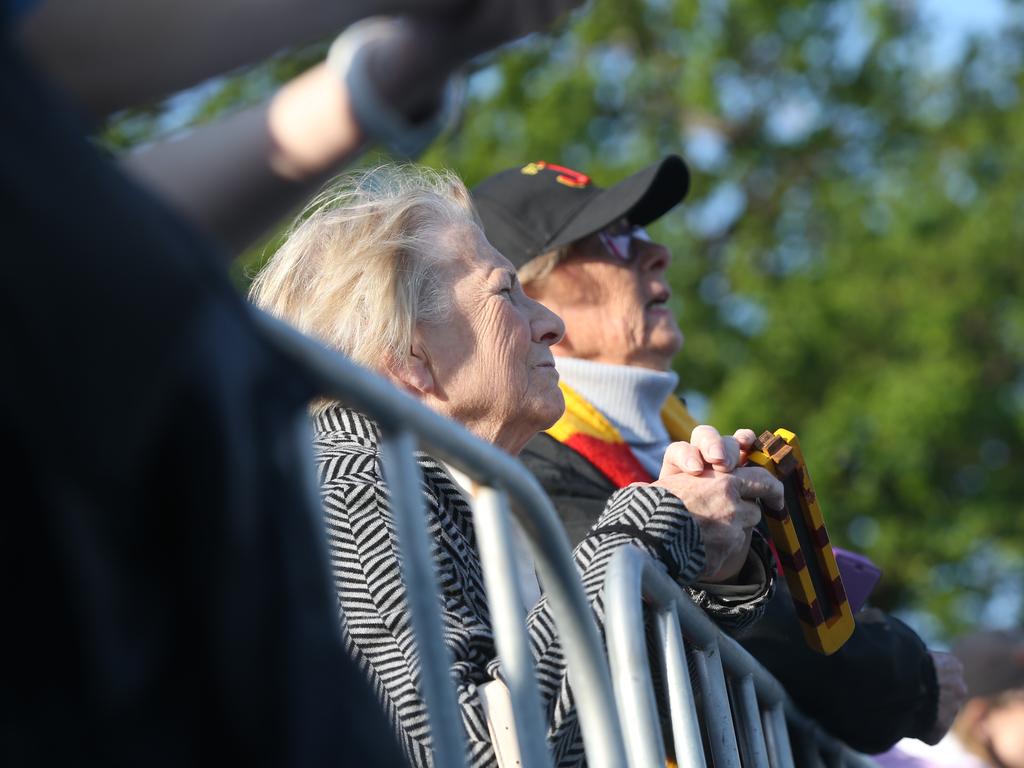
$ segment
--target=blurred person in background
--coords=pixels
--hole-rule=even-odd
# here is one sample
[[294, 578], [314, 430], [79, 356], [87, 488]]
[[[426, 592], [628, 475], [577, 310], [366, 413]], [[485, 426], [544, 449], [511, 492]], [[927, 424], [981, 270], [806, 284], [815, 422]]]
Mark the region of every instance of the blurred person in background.
[[885, 768], [1024, 768], [1024, 629], [980, 631], [962, 637], [953, 644], [953, 653], [963, 664], [968, 699], [945, 738], [936, 745], [930, 747], [914, 741], [904, 741], [876, 760]]
[[[252, 285], [254, 303], [383, 375], [429, 407], [512, 455], [561, 416], [564, 405], [550, 348], [561, 341], [564, 327], [558, 317], [524, 293], [512, 265], [484, 239], [466, 189], [455, 176], [421, 169], [384, 167], [341, 181], [315, 200]], [[411, 628], [377, 426], [363, 414], [334, 401], [314, 409], [315, 446], [343, 630], [350, 652], [370, 677], [412, 763], [430, 765], [430, 741], [409, 647]], [[601, 628], [604, 575], [613, 551], [630, 544], [657, 558], [676, 582], [689, 587], [706, 582], [734, 582], [726, 599], [702, 598], [702, 606], [722, 625], [742, 627], [758, 618], [772, 591], [771, 555], [763, 540], [751, 546], [750, 530], [760, 518], [757, 498], [776, 509], [782, 506], [782, 485], [760, 467], [739, 468], [729, 475], [690, 477], [667, 461], [659, 476], [609, 493], [573, 554]], [[420, 452], [425, 509], [443, 585], [444, 629], [473, 766], [496, 764], [481, 689], [500, 676], [470, 507], [456, 480], [442, 462]], [[559, 636], [547, 600], [541, 600], [527, 618], [552, 753], [559, 766], [580, 765], [584, 760], [582, 739]], [[734, 441], [707, 429], [697, 445], [675, 443], [671, 455], [738, 454]]]
[[[495, 174], [472, 189], [487, 238], [515, 265], [526, 293], [563, 317], [566, 336], [553, 347], [567, 409], [561, 420], [527, 445], [520, 457], [549, 493], [573, 542], [585, 535], [605, 501], [618, 488], [657, 477], [671, 441], [697, 438], [696, 423], [675, 393], [679, 378], [670, 366], [684, 339], [668, 301], [672, 294], [665, 275], [673, 255], [642, 229], [682, 202], [689, 187], [689, 173], [681, 157], [669, 156], [607, 189], [598, 188], [585, 173], [551, 163], [533, 162]], [[858, 612], [855, 635], [836, 653], [825, 657], [807, 648], [787, 586], [782, 582], [763, 619], [736, 638], [781, 681], [795, 701], [835, 735], [862, 752], [882, 752], [904, 735], [935, 742], [945, 733], [963, 699], [959, 662], [948, 654], [929, 651], [915, 633], [899, 621], [875, 609]], [[679, 470], [705, 477], [732, 470], [724, 455], [703, 455], [678, 463]], [[755, 435], [743, 429], [734, 436], [745, 457]], [[736, 587], [709, 584], [704, 595], [741, 594]]]
[[[337, 2], [278, 0], [253, 4], [6, 0], [0, 4], [0, 167], [3, 219], [10, 242], [0, 305], [4, 314], [3, 355], [10, 372], [0, 383], [6, 510], [0, 534], [0, 574], [8, 588], [6, 610], [18, 630], [5, 632], [0, 699], [0, 764], [198, 764], [216, 758], [230, 764], [403, 764], [394, 737], [341, 644], [322, 523], [312, 486], [306, 404], [317, 392], [286, 356], [266, 341], [226, 274], [228, 254], [209, 242], [208, 233], [237, 251], [324, 177], [377, 141], [414, 153], [436, 131], [445, 82], [453, 68], [482, 50], [542, 26], [571, 2]], [[283, 47], [325, 38], [368, 14], [412, 12], [416, 16], [352, 28], [337, 42], [330, 62], [299, 76], [263, 104], [142, 151], [125, 164], [144, 184], [139, 185], [89, 143], [87, 122], [257, 60]]]

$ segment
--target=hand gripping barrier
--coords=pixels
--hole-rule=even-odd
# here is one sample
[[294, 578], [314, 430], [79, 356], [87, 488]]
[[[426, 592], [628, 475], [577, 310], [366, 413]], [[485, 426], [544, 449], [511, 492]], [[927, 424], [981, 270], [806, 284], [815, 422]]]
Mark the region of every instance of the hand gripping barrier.
[[311, 377], [322, 393], [362, 412], [377, 423], [381, 433], [383, 465], [390, 491], [413, 627], [422, 661], [421, 692], [427, 706], [436, 767], [466, 766], [465, 738], [449, 672], [451, 664], [443, 639], [437, 596], [438, 589], [420, 490], [420, 475], [413, 452], [419, 448], [461, 470], [473, 483], [472, 506], [496, 644], [511, 699], [522, 767], [552, 766], [529, 642], [510, 528], [508, 499], [515, 501], [517, 519], [527, 539], [547, 595], [569, 665], [569, 681], [574, 693], [589, 767], [608, 768], [627, 765], [606, 656], [563, 529], [549, 499], [531, 474], [514, 458], [425, 407], [380, 378], [263, 312], [252, 310], [269, 341]]
[[693, 768], [842, 768], [872, 768], [876, 763], [839, 743], [798, 711], [777, 680], [732, 639], [724, 635], [657, 562], [633, 546], [624, 546], [614, 554], [605, 579], [606, 634], [614, 684], [630, 767], [666, 765], [666, 751], [648, 654], [644, 610], [646, 606], [657, 652], [656, 660], [667, 699], [667, 713], [677, 765]]

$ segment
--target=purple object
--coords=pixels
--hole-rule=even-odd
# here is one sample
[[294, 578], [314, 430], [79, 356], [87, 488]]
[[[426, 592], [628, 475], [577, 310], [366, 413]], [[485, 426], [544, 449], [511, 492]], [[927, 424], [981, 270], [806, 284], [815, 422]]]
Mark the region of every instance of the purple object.
[[856, 613], [865, 603], [871, 592], [880, 579], [882, 574], [881, 570], [867, 557], [838, 547], [833, 547], [837, 564], [852, 612]]

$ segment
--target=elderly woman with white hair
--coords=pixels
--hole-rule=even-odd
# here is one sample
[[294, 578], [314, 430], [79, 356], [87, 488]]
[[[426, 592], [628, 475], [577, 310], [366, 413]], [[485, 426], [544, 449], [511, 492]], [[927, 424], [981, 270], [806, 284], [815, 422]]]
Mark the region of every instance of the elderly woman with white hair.
[[[485, 241], [464, 185], [451, 174], [388, 166], [344, 180], [313, 202], [254, 283], [252, 296], [256, 303], [383, 375], [428, 406], [512, 454], [560, 417], [564, 406], [550, 348], [563, 337], [562, 320], [523, 293], [511, 264]], [[375, 424], [361, 414], [332, 401], [313, 408], [315, 438], [332, 562], [346, 645], [368, 674], [414, 765], [432, 764], [425, 707], [417, 692], [410, 650], [411, 629]], [[636, 484], [618, 491], [574, 555], [599, 625], [602, 621], [601, 592], [605, 568], [614, 549], [629, 542], [659, 559], [672, 577], [685, 586], [708, 576], [735, 577], [747, 547], [749, 529], [760, 518], [757, 507], [729, 492], [727, 480], [679, 473], [668, 460], [660, 479], [651, 484]], [[440, 602], [473, 766], [496, 763], [478, 690], [499, 675], [469, 504], [441, 462], [420, 454], [429, 527], [436, 537], [434, 555], [442, 575]], [[548, 740], [559, 766], [583, 763], [583, 749], [561, 647], [546, 600], [541, 600], [527, 618], [549, 725]], [[756, 569], [757, 596], [741, 601], [704, 601], [710, 612], [737, 624], [756, 619], [772, 587], [770, 568]], [[765, 472], [762, 496], [781, 507], [781, 487]], [[738, 448], [730, 438], [718, 438], [717, 448], [738, 458]], [[699, 447], [679, 442], [675, 449], [677, 462]], [[751, 550], [751, 559], [764, 564], [766, 555]]]

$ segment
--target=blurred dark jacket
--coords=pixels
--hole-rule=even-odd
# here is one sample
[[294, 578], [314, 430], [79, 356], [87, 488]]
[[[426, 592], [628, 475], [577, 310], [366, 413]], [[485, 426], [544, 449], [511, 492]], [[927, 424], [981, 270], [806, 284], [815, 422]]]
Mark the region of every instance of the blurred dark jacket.
[[88, 142], [70, 107], [48, 91], [12, 49], [0, 15], [0, 208], [5, 236], [0, 342], [0, 432], [7, 457], [3, 463], [4, 512], [0, 524], [0, 577], [4, 585], [5, 629], [0, 647], [0, 765], [402, 765], [404, 760], [365, 680], [342, 646], [315, 481], [306, 407], [313, 386], [264, 340], [227, 275], [226, 259], [185, 223], [125, 177]]
[[[815, 718], [829, 732], [857, 750], [869, 753], [884, 751], [902, 737], [924, 737], [936, 720], [938, 691], [934, 666], [922, 640], [904, 623], [875, 609], [858, 612], [856, 630], [844, 647], [829, 657], [817, 653], [806, 646], [785, 580], [779, 578], [777, 590], [763, 618], [737, 635], [736, 639], [781, 682], [799, 708]], [[531, 441], [519, 457], [541, 482], [562, 518], [573, 546], [582, 539], [617, 486], [598, 467], [571, 447], [544, 433]]]

